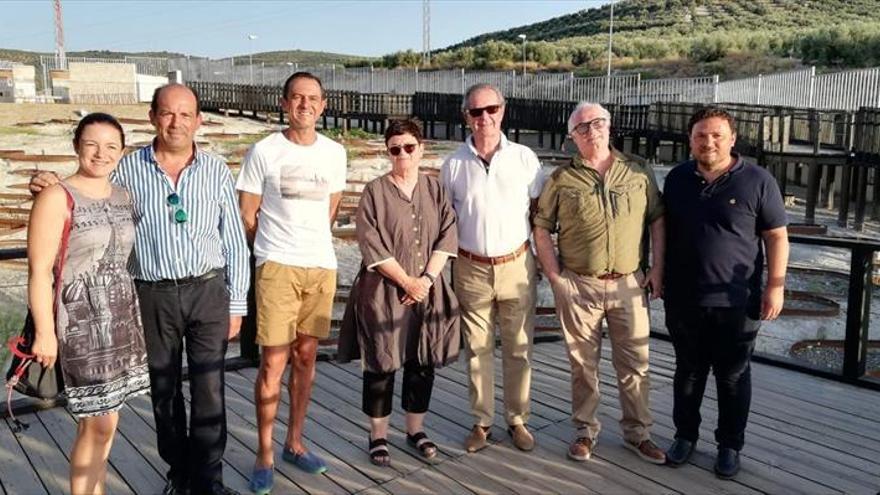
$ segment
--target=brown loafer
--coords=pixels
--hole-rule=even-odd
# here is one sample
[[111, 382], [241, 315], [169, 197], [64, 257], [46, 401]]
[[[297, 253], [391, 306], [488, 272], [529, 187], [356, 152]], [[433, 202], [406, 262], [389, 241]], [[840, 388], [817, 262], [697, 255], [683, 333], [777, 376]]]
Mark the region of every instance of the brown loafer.
[[623, 441], [626, 448], [632, 451], [644, 461], [655, 464], [666, 464], [666, 453], [649, 439], [637, 443], [632, 443], [628, 441]]
[[471, 431], [466, 438], [464, 442], [464, 445], [468, 453], [473, 453], [485, 448], [488, 444], [488, 440], [491, 436], [490, 427], [486, 427], [475, 424]]
[[511, 436], [514, 446], [520, 450], [525, 451], [529, 451], [533, 450], [535, 443], [533, 435], [529, 432], [524, 424], [520, 424], [516, 425], [512, 425], [508, 427], [508, 434]]
[[568, 450], [567, 455], [570, 459], [581, 462], [586, 461], [590, 459], [593, 446], [593, 441], [586, 437], [577, 437], [571, 444]]

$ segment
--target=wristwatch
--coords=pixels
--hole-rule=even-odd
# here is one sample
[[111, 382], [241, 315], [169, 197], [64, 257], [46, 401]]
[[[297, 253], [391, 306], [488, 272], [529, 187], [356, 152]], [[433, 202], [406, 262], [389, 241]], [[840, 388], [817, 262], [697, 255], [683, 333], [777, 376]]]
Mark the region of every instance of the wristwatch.
[[426, 271], [426, 272], [423, 273], [423, 276], [427, 277], [431, 283], [432, 284], [435, 282], [437, 277]]

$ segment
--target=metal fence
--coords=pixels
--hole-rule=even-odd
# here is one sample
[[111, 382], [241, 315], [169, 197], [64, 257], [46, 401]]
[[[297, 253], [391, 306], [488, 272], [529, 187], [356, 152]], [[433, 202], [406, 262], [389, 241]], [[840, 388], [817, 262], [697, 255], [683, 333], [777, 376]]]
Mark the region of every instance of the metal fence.
[[723, 82], [718, 84], [717, 101], [721, 102], [811, 108], [835, 110], [855, 110], [863, 106], [880, 107], [880, 68], [859, 69], [826, 74], [817, 74], [814, 67], [787, 72]]
[[180, 70], [185, 81], [216, 82], [255, 85], [281, 85], [292, 72], [305, 69], [319, 76], [327, 89], [369, 93], [412, 94], [419, 92], [461, 94], [470, 86], [477, 83], [489, 83], [497, 85], [507, 97], [567, 101], [585, 100], [627, 104], [648, 103], [652, 101], [690, 101], [713, 102], [715, 78], [709, 77], [642, 81], [639, 74], [607, 77], [575, 77], [573, 73], [522, 73], [515, 71], [466, 71], [462, 69], [429, 71], [414, 69], [377, 69], [372, 67], [348, 68], [334, 65], [304, 66], [294, 63], [272, 66], [248, 64], [246, 59], [227, 59], [215, 60], [182, 58], [168, 61], [169, 70]]
[[[138, 74], [165, 75], [170, 71], [180, 71], [185, 81], [219, 82], [254, 85], [280, 85], [292, 73], [298, 70], [308, 70], [321, 78], [327, 89], [371, 93], [412, 94], [419, 92], [461, 94], [471, 85], [480, 82], [493, 83], [509, 97], [566, 101], [586, 100], [617, 104], [648, 104], [659, 101], [708, 103], [717, 102], [825, 109], [854, 110], [864, 106], [880, 106], [880, 68], [853, 70], [818, 75], [814, 67], [774, 74], [721, 82], [717, 77], [679, 78], [642, 80], [639, 74], [607, 77], [577, 77], [572, 73], [522, 73], [515, 71], [490, 71], [395, 69], [378, 69], [371, 67], [350, 68], [334, 65], [306, 66], [293, 62], [278, 65], [250, 64], [248, 58], [214, 60], [195, 58], [166, 59], [143, 57], [126, 57], [119, 59], [68, 57], [66, 62], [134, 63]], [[44, 89], [50, 86], [48, 71], [61, 67], [54, 56], [41, 56], [37, 72]]]

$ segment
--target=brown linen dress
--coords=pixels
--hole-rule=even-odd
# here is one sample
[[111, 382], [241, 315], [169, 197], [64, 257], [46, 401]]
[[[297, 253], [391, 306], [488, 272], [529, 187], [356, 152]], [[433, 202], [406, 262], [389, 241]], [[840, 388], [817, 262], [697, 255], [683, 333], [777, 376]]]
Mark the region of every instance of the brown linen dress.
[[440, 367], [456, 360], [460, 346], [459, 304], [446, 277], [441, 271], [424, 302], [408, 306], [400, 302], [406, 292], [375, 269], [375, 264], [395, 258], [410, 277], [422, 274], [433, 252], [440, 251], [455, 255], [458, 247], [455, 214], [438, 179], [420, 174], [410, 200], [395, 186], [387, 174], [372, 181], [365, 186], [356, 217], [357, 240], [363, 258], [361, 268], [353, 284], [341, 327], [338, 344], [338, 360], [342, 363], [361, 358], [365, 370], [378, 373], [387, 373], [398, 369], [411, 360], [416, 360], [419, 365]]

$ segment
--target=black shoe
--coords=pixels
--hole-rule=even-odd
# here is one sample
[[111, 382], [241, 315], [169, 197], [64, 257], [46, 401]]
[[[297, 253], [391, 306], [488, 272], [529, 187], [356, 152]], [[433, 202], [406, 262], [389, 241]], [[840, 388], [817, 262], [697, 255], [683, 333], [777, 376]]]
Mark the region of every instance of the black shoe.
[[685, 439], [677, 437], [667, 451], [666, 454], [667, 463], [675, 468], [688, 462], [695, 449], [695, 443]]
[[722, 479], [730, 479], [736, 475], [740, 469], [740, 459], [739, 452], [731, 448], [722, 448], [724, 447], [718, 449], [718, 453], [714, 469], [717, 476]]
[[161, 495], [189, 495], [190, 493], [188, 487], [182, 486], [183, 484], [179, 482], [172, 479], [168, 479], [164, 488]]
[[242, 495], [237, 491], [227, 487], [221, 483], [217, 482], [212, 486], [210, 493], [212, 495]]

